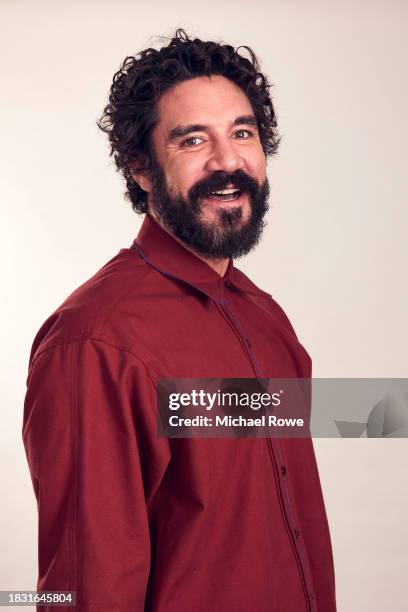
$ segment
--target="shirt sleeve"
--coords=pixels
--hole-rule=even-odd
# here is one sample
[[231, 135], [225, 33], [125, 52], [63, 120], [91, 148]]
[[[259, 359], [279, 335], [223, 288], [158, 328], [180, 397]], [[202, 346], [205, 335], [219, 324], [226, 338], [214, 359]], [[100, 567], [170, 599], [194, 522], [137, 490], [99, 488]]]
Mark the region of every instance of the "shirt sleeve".
[[[35, 358], [30, 368], [24, 410], [23, 439], [38, 507], [38, 549], [39, 565], [38, 590], [76, 591], [77, 611], [100, 610], [143, 612], [151, 559], [151, 545], [149, 533], [149, 507], [159, 486], [170, 459], [168, 439], [157, 437], [157, 416], [155, 387], [143, 363], [132, 354], [94, 338], [62, 344], [46, 349]], [[55, 610], [48, 606], [38, 606], [38, 610]]]

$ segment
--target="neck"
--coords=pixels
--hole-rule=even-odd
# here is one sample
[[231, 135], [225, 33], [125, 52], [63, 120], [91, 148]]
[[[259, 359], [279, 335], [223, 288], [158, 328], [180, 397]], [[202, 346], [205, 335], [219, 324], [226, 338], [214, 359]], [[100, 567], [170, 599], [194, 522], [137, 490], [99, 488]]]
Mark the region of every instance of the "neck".
[[216, 259], [208, 258], [196, 252], [187, 245], [182, 241], [174, 234], [160, 222], [154, 211], [149, 211], [150, 216], [160, 225], [160, 227], [170, 235], [180, 244], [186, 249], [209, 266], [218, 274], [222, 277], [225, 275], [229, 263], [229, 259]]

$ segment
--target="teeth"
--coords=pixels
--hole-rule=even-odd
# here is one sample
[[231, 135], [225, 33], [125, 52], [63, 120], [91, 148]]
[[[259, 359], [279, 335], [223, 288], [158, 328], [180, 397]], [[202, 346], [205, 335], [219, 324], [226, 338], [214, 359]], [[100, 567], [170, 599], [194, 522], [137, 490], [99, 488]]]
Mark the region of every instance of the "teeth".
[[234, 188], [232, 189], [226, 189], [214, 192], [211, 193], [214, 194], [221, 195], [234, 193], [240, 190]]

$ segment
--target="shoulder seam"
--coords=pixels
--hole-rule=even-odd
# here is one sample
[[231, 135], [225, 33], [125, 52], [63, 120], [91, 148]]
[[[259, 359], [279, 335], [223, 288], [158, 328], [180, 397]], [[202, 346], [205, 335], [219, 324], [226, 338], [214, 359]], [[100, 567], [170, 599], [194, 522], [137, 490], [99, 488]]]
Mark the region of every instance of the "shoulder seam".
[[145, 363], [145, 362], [132, 348], [121, 346], [117, 343], [115, 343], [113, 339], [103, 338], [91, 334], [85, 337], [69, 338], [63, 338], [48, 346], [45, 346], [34, 355], [31, 366], [32, 366], [39, 357], [47, 351], [62, 345], [71, 344], [78, 344], [91, 340], [104, 344], [122, 352], [128, 353], [142, 364], [146, 371], [152, 383], [154, 384], [150, 372], [152, 371], [157, 378], [160, 378], [153, 368]]

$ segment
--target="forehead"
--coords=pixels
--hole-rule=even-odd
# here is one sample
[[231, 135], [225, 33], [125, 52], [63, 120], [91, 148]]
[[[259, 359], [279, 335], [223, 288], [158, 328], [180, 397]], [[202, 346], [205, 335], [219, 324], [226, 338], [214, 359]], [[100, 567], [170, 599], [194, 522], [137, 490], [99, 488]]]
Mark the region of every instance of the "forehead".
[[210, 126], [214, 126], [232, 123], [237, 116], [254, 114], [248, 98], [240, 87], [225, 77], [218, 75], [211, 75], [210, 77], [204, 76], [191, 79], [178, 84], [163, 94], [158, 103], [158, 122], [157, 127], [159, 131], [170, 129], [178, 124], [201, 123]]

